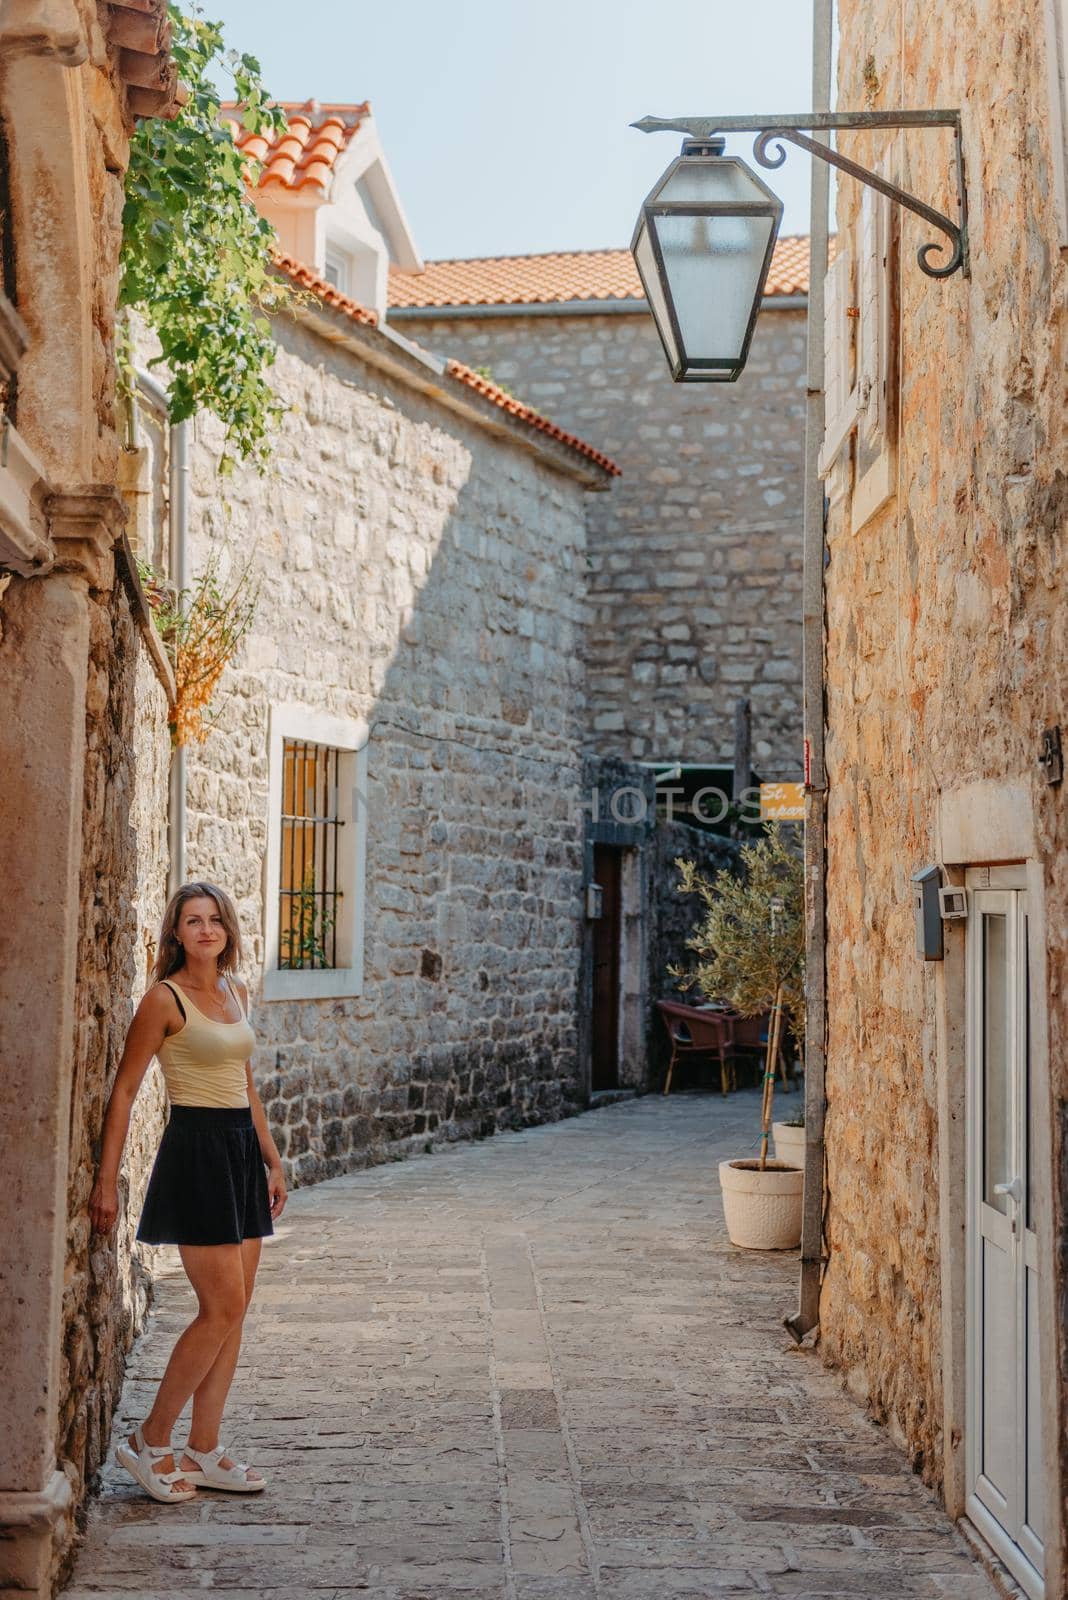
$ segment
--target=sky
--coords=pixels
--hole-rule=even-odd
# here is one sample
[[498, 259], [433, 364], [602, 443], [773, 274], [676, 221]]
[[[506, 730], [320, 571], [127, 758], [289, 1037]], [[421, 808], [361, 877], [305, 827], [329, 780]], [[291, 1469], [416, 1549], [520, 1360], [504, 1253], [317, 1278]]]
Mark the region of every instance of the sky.
[[[371, 101], [387, 161], [418, 246], [425, 260], [628, 246], [641, 201], [680, 147], [677, 133], [641, 134], [627, 125], [640, 117], [801, 112], [810, 105], [811, 0], [536, 0], [405, 0], [366, 5], [359, 0], [203, 0], [205, 15], [224, 23], [228, 45], [258, 57], [269, 93], [282, 100]], [[764, 177], [785, 202], [782, 231], [808, 233], [809, 157], [791, 149], [784, 167]], [[751, 160], [752, 138], [736, 134], [727, 149]]]

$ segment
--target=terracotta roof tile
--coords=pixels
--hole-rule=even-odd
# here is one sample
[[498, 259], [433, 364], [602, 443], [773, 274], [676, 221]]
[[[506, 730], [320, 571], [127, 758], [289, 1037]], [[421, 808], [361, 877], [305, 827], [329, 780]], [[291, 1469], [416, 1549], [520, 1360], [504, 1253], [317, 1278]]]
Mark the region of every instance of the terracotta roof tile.
[[379, 319], [376, 312], [365, 307], [322, 278], [312, 269], [283, 252], [275, 251], [273, 255], [274, 265], [301, 288], [306, 289], [331, 306], [343, 312], [362, 325], [376, 327]]
[[[576, 436], [560, 428], [550, 420], [460, 362], [450, 359], [445, 366], [448, 376], [535, 430], [551, 437], [595, 463], [610, 476], [620, 476], [621, 469], [606, 455]], [[377, 315], [341, 292], [308, 267], [282, 252], [275, 252], [274, 266], [299, 286], [361, 325], [375, 327], [378, 323]]]
[[493, 382], [486, 379], [459, 361], [449, 360], [446, 367], [450, 374], [513, 416], [591, 459], [612, 476], [621, 476], [621, 469], [608, 457], [576, 436], [567, 432], [533, 409], [517, 400]]
[[102, 17], [111, 44], [117, 49], [119, 74], [126, 87], [128, 109], [135, 118], [173, 119], [188, 99], [189, 90], [178, 82], [176, 66], [171, 56], [172, 30], [165, 0], [111, 0], [110, 7], [103, 8]]
[[370, 113], [370, 103], [325, 104], [310, 100], [304, 103], [278, 102], [286, 113], [288, 125], [284, 133], [272, 139], [251, 133], [242, 126], [239, 105], [231, 101], [222, 104], [223, 120], [231, 129], [239, 150], [261, 164], [257, 185], [262, 189], [275, 185], [292, 190], [315, 186], [324, 191], [328, 188], [338, 158], [348, 147], [363, 121]]
[[[464, 305], [513, 305], [559, 303], [575, 301], [624, 301], [644, 298], [632, 256], [628, 250], [603, 250], [523, 256], [428, 262], [422, 274], [390, 271], [389, 304], [397, 309]], [[784, 236], [777, 241], [765, 292], [769, 295], [804, 295], [808, 289], [808, 236]]]

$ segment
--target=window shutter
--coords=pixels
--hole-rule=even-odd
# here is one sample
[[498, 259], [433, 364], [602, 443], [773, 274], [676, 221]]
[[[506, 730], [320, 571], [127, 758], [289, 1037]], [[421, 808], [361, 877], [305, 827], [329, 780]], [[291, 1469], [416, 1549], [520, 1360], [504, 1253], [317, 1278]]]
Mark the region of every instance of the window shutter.
[[859, 277], [859, 301], [858, 422], [862, 438], [873, 449], [879, 449], [886, 430], [886, 413], [889, 349], [888, 306], [889, 302], [887, 253], [889, 234], [889, 201], [875, 191], [865, 188], [862, 197], [860, 221]]
[[857, 390], [852, 373], [853, 319], [849, 316], [852, 281], [851, 262], [848, 250], [841, 248], [826, 275], [824, 294], [824, 354], [825, 434], [818, 464], [820, 476], [828, 475], [855, 425], [857, 414]]
[[1055, 213], [1059, 242], [1062, 247], [1068, 246], [1068, 0], [1045, 0], [1046, 23], [1047, 63], [1049, 91], [1049, 130], [1052, 159]]

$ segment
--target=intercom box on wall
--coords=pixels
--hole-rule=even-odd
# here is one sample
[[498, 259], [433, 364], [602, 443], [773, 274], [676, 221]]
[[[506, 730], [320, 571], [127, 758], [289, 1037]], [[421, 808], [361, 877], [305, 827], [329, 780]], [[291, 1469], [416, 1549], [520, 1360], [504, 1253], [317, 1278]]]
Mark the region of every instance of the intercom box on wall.
[[940, 897], [940, 870], [938, 866], [929, 866], [912, 873], [911, 878], [916, 935], [916, 954], [925, 960], [943, 960], [943, 936]]

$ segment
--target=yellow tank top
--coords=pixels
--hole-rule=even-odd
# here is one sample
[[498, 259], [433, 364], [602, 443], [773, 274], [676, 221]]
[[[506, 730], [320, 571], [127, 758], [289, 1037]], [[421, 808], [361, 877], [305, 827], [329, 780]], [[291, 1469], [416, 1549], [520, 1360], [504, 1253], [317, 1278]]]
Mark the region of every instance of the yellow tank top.
[[186, 1018], [183, 1027], [165, 1039], [157, 1054], [164, 1076], [169, 1099], [172, 1105], [224, 1108], [244, 1107], [249, 1105], [245, 1067], [255, 1046], [255, 1037], [244, 1008], [232, 987], [242, 1011], [241, 1021], [225, 1023], [208, 1017], [198, 1009], [185, 992], [172, 980], [163, 980], [177, 996]]

